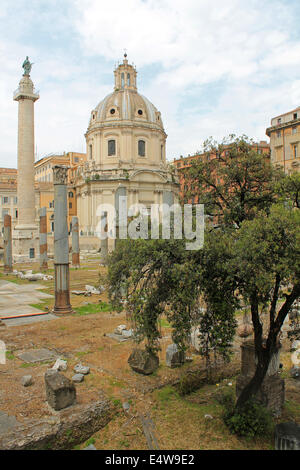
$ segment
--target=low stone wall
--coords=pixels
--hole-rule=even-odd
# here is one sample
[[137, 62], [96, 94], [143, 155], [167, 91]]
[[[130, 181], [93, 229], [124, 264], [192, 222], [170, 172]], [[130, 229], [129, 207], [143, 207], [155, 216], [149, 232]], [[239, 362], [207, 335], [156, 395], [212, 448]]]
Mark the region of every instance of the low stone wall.
[[[101, 240], [97, 237], [93, 236], [79, 236], [79, 248], [84, 251], [87, 250], [97, 250], [97, 252], [100, 248], [100, 244]], [[53, 235], [48, 235], [47, 240], [48, 247], [48, 251], [53, 252], [53, 249], [54, 239]], [[69, 238], [69, 247], [71, 250], [72, 242], [72, 236], [70, 233]]]
[[[285, 385], [284, 381], [281, 377], [277, 375], [271, 376], [266, 376], [263, 382], [261, 389], [258, 393], [256, 397], [259, 403], [260, 403], [271, 411], [274, 416], [279, 417], [281, 414], [285, 399]], [[238, 398], [244, 387], [248, 384], [252, 377], [240, 375], [237, 379], [236, 386], [236, 394]]]
[[111, 420], [115, 413], [115, 409], [109, 400], [103, 399], [92, 404], [86, 405], [75, 405], [58, 412], [39, 421], [29, 422], [25, 424], [19, 425], [2, 437], [0, 435], [0, 450], [65, 450], [74, 448], [74, 446], [85, 441], [93, 434], [105, 426]]

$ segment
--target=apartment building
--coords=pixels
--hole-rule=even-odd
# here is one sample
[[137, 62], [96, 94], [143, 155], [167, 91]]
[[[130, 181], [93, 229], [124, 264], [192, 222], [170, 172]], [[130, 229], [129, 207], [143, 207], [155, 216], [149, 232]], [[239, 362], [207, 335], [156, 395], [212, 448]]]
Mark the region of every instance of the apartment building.
[[285, 173], [289, 174], [300, 171], [300, 106], [298, 108], [271, 119], [271, 126], [266, 131], [266, 135], [270, 136], [271, 160], [272, 164], [277, 168], [282, 168]]

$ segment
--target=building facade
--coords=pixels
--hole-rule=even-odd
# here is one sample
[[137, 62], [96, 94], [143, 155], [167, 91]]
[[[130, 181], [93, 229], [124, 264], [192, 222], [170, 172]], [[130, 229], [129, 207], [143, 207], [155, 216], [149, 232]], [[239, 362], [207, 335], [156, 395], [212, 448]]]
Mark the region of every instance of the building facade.
[[280, 168], [287, 174], [300, 171], [300, 107], [299, 107], [291, 111], [271, 119], [271, 126], [266, 130], [266, 134], [270, 137], [271, 159], [272, 164], [277, 168]]
[[[65, 165], [69, 167], [68, 172], [68, 221], [70, 232], [72, 217], [77, 215], [77, 211], [75, 179], [78, 167], [84, 165], [86, 158], [86, 154], [75, 152], [69, 152], [62, 155], [53, 155], [44, 157], [34, 163], [34, 173], [35, 177], [34, 188], [35, 212], [35, 222], [39, 225], [39, 209], [46, 206], [47, 222], [47, 230], [48, 234], [53, 234], [54, 230], [54, 198], [53, 175], [53, 166], [57, 164]], [[0, 168], [0, 233], [3, 233], [4, 225], [4, 215], [9, 214], [12, 218], [12, 227], [14, 228], [18, 222], [18, 206], [17, 183], [18, 169]]]
[[[178, 160], [174, 158], [173, 165], [176, 169], [178, 173], [180, 188], [179, 195], [181, 200], [183, 200], [189, 188], [185, 177], [185, 169], [191, 166], [192, 162], [199, 160], [203, 161], [209, 159], [215, 158], [215, 155], [210, 155], [197, 153], [186, 157], [181, 156]], [[253, 149], [258, 153], [264, 155], [267, 161], [270, 161], [270, 145], [265, 141], [261, 141], [258, 143], [253, 144]], [[190, 203], [198, 203], [198, 198], [196, 195], [195, 198], [188, 201]], [[222, 155], [225, 159], [228, 151], [225, 147]]]
[[86, 163], [86, 153], [69, 152], [59, 155], [49, 155], [42, 158], [35, 162], [35, 180], [38, 184], [40, 191], [40, 207], [46, 207], [47, 211], [47, 227], [48, 233], [54, 233], [54, 198], [53, 175], [53, 166], [58, 165], [63, 165], [68, 167], [68, 222], [69, 230], [71, 231], [72, 217], [77, 215], [76, 191], [75, 182], [78, 168]]
[[17, 224], [18, 214], [18, 209], [17, 186], [17, 170], [9, 168], [0, 168], [0, 231], [3, 235], [4, 227], [4, 216], [7, 214], [11, 216], [13, 226]]
[[[136, 81], [137, 72], [135, 68], [129, 64], [125, 53], [123, 63], [114, 70], [115, 82], [114, 91], [104, 98], [92, 111], [87, 131], [85, 135], [87, 148], [87, 163], [79, 169], [76, 179], [77, 212], [79, 219], [79, 229], [82, 234], [95, 235], [99, 221], [99, 215], [96, 210], [101, 205], [106, 204], [115, 205], [119, 187], [122, 194], [127, 195], [127, 205], [143, 204], [148, 208], [154, 203], [161, 204], [167, 199], [176, 198], [179, 186], [171, 172], [166, 161], [166, 135], [163, 125], [161, 114], [149, 100], [138, 93]], [[114, 248], [112, 241], [110, 249]]]

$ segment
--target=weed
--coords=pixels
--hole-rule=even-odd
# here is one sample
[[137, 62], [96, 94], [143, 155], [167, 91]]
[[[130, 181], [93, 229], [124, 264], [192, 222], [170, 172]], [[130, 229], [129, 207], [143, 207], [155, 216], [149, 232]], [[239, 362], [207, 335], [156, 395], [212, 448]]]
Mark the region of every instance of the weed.
[[17, 359], [16, 358], [12, 352], [13, 351], [6, 351], [6, 359], [11, 360]]

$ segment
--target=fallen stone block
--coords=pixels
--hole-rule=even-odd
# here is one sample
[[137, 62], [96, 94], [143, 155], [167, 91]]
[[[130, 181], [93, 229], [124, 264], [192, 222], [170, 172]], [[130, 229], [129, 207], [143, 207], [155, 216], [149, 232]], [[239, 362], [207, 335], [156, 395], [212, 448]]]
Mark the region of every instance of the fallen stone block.
[[122, 336], [126, 338], [131, 338], [133, 335], [133, 331], [132, 329], [128, 330], [127, 329], [122, 331]]
[[60, 371], [64, 371], [67, 370], [67, 361], [61, 359], [57, 359], [55, 363], [52, 368], [54, 370]]
[[290, 371], [290, 373], [291, 377], [295, 379], [300, 381], [300, 367], [298, 366], [294, 366]]
[[150, 375], [158, 368], [159, 364], [159, 358], [154, 354], [144, 350], [134, 349], [129, 358], [128, 363], [132, 369], [136, 372], [146, 375]]
[[101, 291], [100, 290], [95, 288], [94, 286], [86, 285], [85, 287], [86, 291], [92, 293], [90, 294], [95, 294], [100, 295], [101, 293]]
[[73, 383], [69, 379], [59, 372], [51, 369], [45, 373], [46, 397], [47, 401], [50, 406], [55, 410], [60, 410], [65, 408], [74, 404], [76, 399], [76, 389]]
[[292, 421], [287, 423], [281, 423], [275, 426], [275, 450], [300, 450], [300, 426]]
[[167, 347], [166, 354], [166, 362], [167, 366], [172, 368], [179, 367], [183, 365], [185, 361], [185, 353], [179, 350], [177, 345], [173, 343]]
[[125, 329], [126, 331], [126, 325], [119, 325], [119, 326], [115, 328], [114, 333], [115, 334], [123, 335], [122, 334], [122, 333]]
[[21, 378], [21, 382], [24, 387], [27, 387], [33, 384], [33, 379], [31, 375], [26, 375]]
[[81, 374], [85, 375], [89, 374], [90, 370], [91, 369], [87, 366], [83, 366], [82, 364], [77, 364], [74, 368], [74, 372], [78, 373], [76, 374]]
[[76, 374], [72, 377], [72, 381], [75, 383], [81, 383], [84, 379], [84, 374], [76, 373], [78, 374]]
[[70, 292], [73, 294], [76, 295], [87, 295], [87, 292], [85, 291], [74, 290]]

